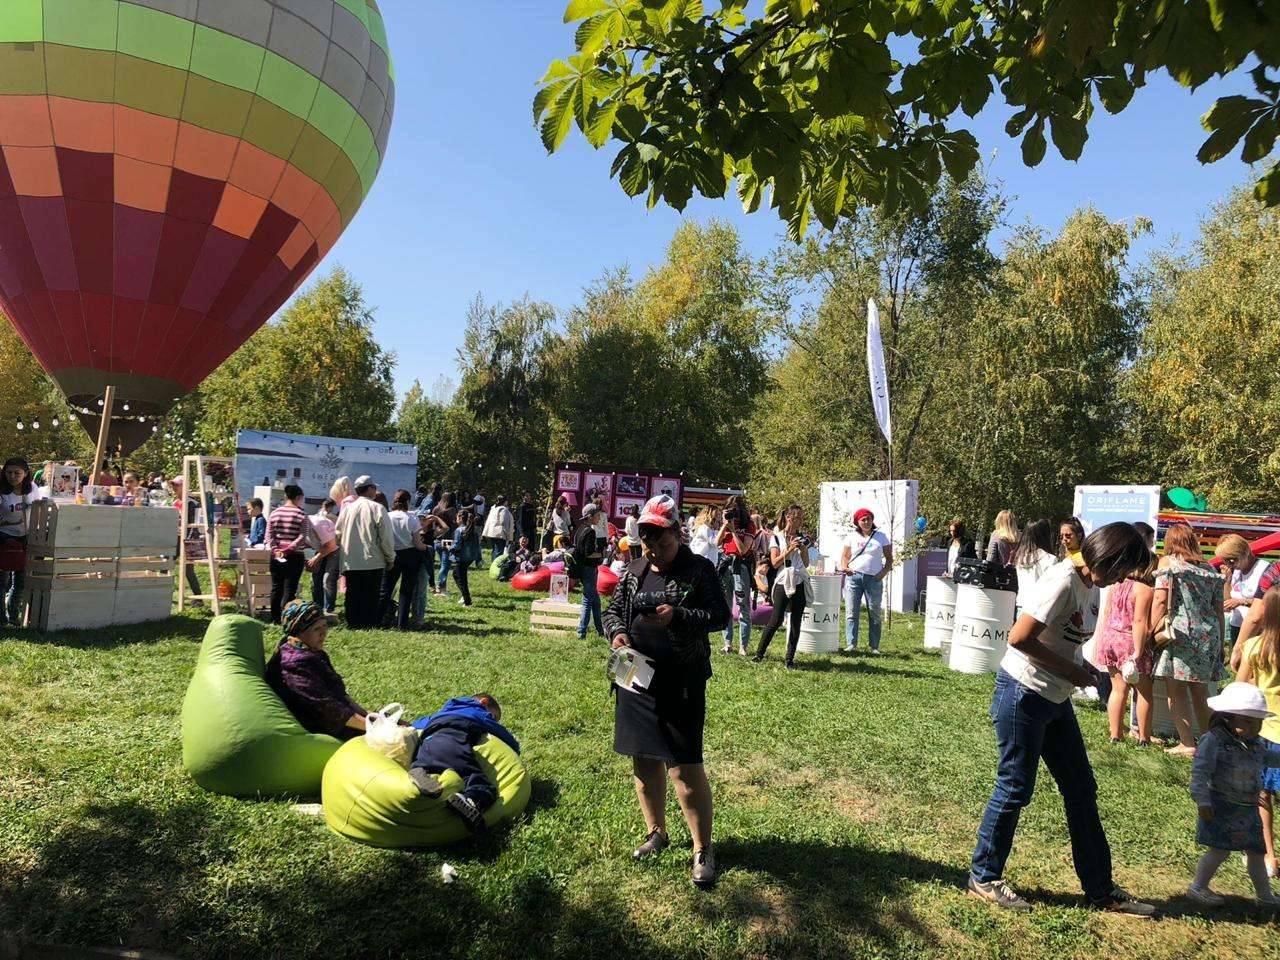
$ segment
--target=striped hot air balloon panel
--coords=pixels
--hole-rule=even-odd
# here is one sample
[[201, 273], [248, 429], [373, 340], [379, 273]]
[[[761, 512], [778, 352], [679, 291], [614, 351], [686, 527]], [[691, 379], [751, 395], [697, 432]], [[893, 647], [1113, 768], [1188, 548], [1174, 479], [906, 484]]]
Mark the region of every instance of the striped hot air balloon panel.
[[195, 386], [278, 309], [337, 240], [364, 200], [385, 156], [394, 107], [394, 76], [381, 15], [372, 0], [4, 0], [0, 5], [0, 302], [32, 350], [70, 396], [93, 394], [108, 382], [171, 401]]

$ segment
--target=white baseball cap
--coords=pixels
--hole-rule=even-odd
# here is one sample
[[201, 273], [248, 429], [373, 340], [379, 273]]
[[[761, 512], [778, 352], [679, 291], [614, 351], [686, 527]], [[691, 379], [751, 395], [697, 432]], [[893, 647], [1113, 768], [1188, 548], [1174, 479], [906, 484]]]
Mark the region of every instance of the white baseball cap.
[[376, 485], [372, 477], [368, 475], [360, 475], [355, 481], [353, 487], [358, 490], [359, 489], [371, 485]]
[[1253, 684], [1242, 682], [1233, 682], [1224, 687], [1219, 695], [1209, 698], [1207, 702], [1210, 709], [1215, 712], [1232, 714], [1259, 719], [1266, 719], [1277, 715], [1268, 709], [1265, 696], [1261, 690]]

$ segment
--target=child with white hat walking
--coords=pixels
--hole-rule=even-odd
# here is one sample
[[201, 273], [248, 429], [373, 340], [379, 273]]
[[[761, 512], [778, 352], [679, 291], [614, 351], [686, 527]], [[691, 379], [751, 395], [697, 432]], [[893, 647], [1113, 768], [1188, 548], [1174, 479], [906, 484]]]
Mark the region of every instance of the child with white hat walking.
[[1201, 858], [1187, 897], [1204, 905], [1222, 905], [1224, 898], [1210, 889], [1209, 883], [1233, 850], [1245, 852], [1248, 872], [1260, 905], [1280, 906], [1280, 899], [1272, 893], [1265, 863], [1265, 846], [1258, 809], [1264, 767], [1276, 764], [1259, 735], [1264, 720], [1275, 715], [1268, 709], [1264, 694], [1252, 684], [1233, 681], [1207, 703], [1213, 711], [1210, 727], [1198, 743], [1189, 790], [1198, 808], [1197, 842], [1208, 848]]

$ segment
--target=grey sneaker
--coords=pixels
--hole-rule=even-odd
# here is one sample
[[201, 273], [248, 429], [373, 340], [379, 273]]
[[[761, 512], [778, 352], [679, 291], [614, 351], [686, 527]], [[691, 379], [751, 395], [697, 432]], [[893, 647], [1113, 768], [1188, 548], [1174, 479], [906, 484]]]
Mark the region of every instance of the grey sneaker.
[[1191, 900], [1202, 905], [1216, 907], [1225, 904], [1225, 897], [1206, 887], [1199, 886], [1194, 883], [1188, 887], [1185, 895]]
[[980, 882], [970, 876], [967, 886], [967, 893], [972, 896], [1003, 908], [1018, 911], [1028, 911], [1032, 909], [1031, 905], [1017, 894], [1002, 878], [986, 883]]
[[1154, 918], [1157, 912], [1154, 905], [1137, 899], [1119, 886], [1115, 886], [1110, 893], [1101, 898], [1089, 901], [1090, 908], [1101, 911], [1141, 918]]
[[442, 793], [443, 788], [436, 776], [420, 768], [415, 768], [409, 770], [409, 777], [422, 795], [432, 799], [438, 799]]
[[716, 879], [716, 869], [713, 848], [709, 846], [694, 853], [691, 877], [692, 883], [696, 886], [705, 888], [713, 885]]
[[1255, 899], [1255, 903], [1259, 906], [1265, 907], [1273, 909], [1280, 907], [1280, 898], [1274, 894], [1266, 894]]
[[671, 845], [668, 835], [656, 827], [647, 836], [643, 843], [632, 852], [633, 860], [641, 861], [661, 852]]

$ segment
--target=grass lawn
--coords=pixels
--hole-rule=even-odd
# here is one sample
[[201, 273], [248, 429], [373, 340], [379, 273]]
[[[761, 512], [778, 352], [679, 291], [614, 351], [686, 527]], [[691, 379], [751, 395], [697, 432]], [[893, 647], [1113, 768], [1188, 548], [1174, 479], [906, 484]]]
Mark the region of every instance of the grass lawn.
[[[1220, 874], [1220, 890], [1236, 895], [1222, 911], [1203, 915], [1180, 899], [1197, 857], [1186, 762], [1108, 745], [1103, 715], [1082, 712], [1120, 883], [1165, 905], [1167, 918], [1154, 922], [1096, 915], [1081, 908], [1060, 804], [1047, 773], [1022, 822], [1008, 874], [1039, 909], [1011, 917], [963, 896], [974, 831], [993, 779], [994, 747], [987, 712], [992, 679], [951, 674], [921, 648], [922, 624], [917, 617], [896, 617], [882, 658], [801, 657], [803, 670], [783, 672], [780, 639], [762, 667], [716, 651], [707, 725], [707, 767], [715, 793], [720, 884], [709, 893], [690, 887], [688, 836], [671, 799], [672, 847], [653, 864], [633, 865], [628, 854], [644, 833], [625, 760], [612, 753], [612, 711], [601, 644], [534, 637], [527, 628], [529, 598], [480, 576], [471, 610], [432, 597], [427, 633], [330, 633], [330, 654], [357, 699], [372, 707], [395, 699], [422, 713], [452, 695], [486, 689], [497, 694], [535, 776], [532, 804], [519, 822], [470, 846], [426, 852], [387, 852], [351, 844], [284, 801], [243, 801], [204, 793], [182, 771], [178, 716], [207, 618], [193, 614], [146, 627], [49, 636], [9, 631], [0, 638], [0, 931], [27, 941], [146, 948], [185, 957], [324, 958], [449, 957], [1039, 957], [1234, 958], [1280, 956], [1280, 924], [1250, 905], [1243, 865], [1234, 857]], [[439, 866], [455, 864], [459, 882], [443, 886]]]

